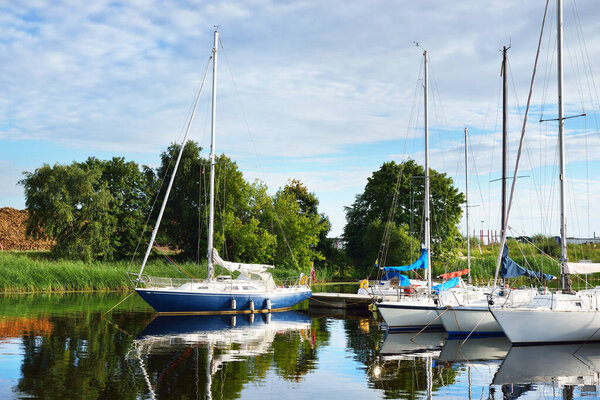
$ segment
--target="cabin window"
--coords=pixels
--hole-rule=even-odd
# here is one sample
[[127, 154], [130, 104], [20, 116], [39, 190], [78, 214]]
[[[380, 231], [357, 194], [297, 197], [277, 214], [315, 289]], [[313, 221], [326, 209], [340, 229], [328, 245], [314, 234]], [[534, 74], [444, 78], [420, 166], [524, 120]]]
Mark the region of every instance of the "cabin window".
[[582, 303], [580, 302], [576, 302], [575, 305], [581, 307], [582, 305]]
[[256, 290], [256, 288], [251, 286], [243, 286], [243, 289], [246, 290]]

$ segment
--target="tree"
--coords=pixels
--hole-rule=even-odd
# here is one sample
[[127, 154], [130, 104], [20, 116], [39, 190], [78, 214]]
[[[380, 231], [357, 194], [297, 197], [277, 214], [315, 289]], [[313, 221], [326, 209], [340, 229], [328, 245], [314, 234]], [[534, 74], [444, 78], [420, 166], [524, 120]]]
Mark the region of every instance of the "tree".
[[[264, 263], [272, 261], [275, 238], [260, 222], [259, 217], [268, 200], [265, 187], [258, 184], [252, 185], [246, 182], [236, 163], [224, 155], [216, 156], [215, 181], [215, 210], [214, 247], [226, 258], [242, 262], [257, 262]], [[195, 255], [199, 259], [203, 259], [207, 253], [206, 245], [208, 236], [210, 173], [210, 162], [200, 155], [202, 149], [194, 141], [187, 141], [164, 214], [159, 237], [160, 243], [179, 249], [189, 256]], [[156, 173], [167, 183], [172, 173], [173, 163], [180, 149], [180, 145], [172, 144], [161, 156], [162, 162]], [[166, 184], [162, 185], [160, 199], [164, 198]]]
[[46, 164], [32, 173], [24, 172], [25, 178], [19, 182], [24, 186], [28, 211], [27, 230], [28, 235], [38, 238], [49, 238], [57, 241], [52, 251], [57, 256], [83, 259], [88, 261], [94, 259], [110, 260], [123, 257], [133, 252], [141, 231], [151, 195], [152, 179], [147, 170], [143, 171], [133, 162], [126, 163], [123, 158], [114, 158], [109, 161], [101, 161], [90, 157], [86, 162], [67, 165], [56, 164], [52, 167]]
[[[371, 254], [377, 254], [375, 245], [371, 240], [364, 241], [369, 225], [376, 221], [393, 222], [398, 230], [401, 226], [408, 227], [408, 235], [422, 241], [424, 182], [424, 168], [411, 160], [402, 163], [386, 162], [369, 178], [363, 193], [357, 195], [352, 206], [346, 208], [346, 224], [343, 235], [346, 242], [346, 251], [356, 266], [368, 267], [376, 261]], [[434, 170], [430, 170], [431, 204], [431, 232], [433, 263], [446, 263], [454, 260], [457, 254], [453, 248], [461, 241], [457, 225], [462, 214], [461, 205], [464, 201], [464, 196], [453, 185], [452, 179]], [[388, 221], [396, 187], [398, 187], [398, 196], [393, 221]], [[391, 249], [391, 254], [397, 251], [407, 253], [409, 248]], [[400, 175], [400, 183], [396, 185]]]
[[303, 211], [296, 196], [293, 191], [286, 187], [278, 191], [274, 196], [272, 209], [264, 213], [262, 221], [263, 225], [273, 225], [277, 236], [277, 244], [274, 261], [276, 265], [280, 265], [300, 271], [308, 272], [313, 261], [321, 260], [323, 257], [316, 248], [320, 233], [328, 226], [322, 223], [320, 214]]

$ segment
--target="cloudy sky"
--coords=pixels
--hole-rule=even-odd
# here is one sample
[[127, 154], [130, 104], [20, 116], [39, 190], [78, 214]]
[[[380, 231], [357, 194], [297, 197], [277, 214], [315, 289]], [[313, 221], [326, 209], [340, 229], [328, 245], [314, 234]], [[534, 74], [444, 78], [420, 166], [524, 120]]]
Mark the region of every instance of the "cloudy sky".
[[[422, 163], [422, 50], [430, 53], [430, 92], [431, 168], [448, 173], [463, 191], [464, 183], [463, 129], [470, 128], [470, 187], [473, 228], [498, 229], [500, 183], [490, 181], [500, 177], [501, 83], [500, 73], [501, 47], [510, 45], [509, 62], [511, 161], [515, 156], [545, 3], [541, 0], [465, 1], [315, 1], [311, 0], [181, 1], [76, 1], [0, 0], [0, 206], [25, 207], [22, 187], [17, 184], [24, 171], [33, 171], [44, 163], [68, 163], [92, 156], [105, 159], [116, 156], [157, 167], [160, 153], [172, 142], [179, 140], [212, 47], [214, 25], [219, 25], [223, 46], [219, 59], [217, 122], [217, 150], [235, 159], [248, 180], [261, 179], [274, 191], [291, 179], [300, 179], [320, 199], [320, 209], [329, 216], [333, 224], [332, 237], [341, 234], [345, 220], [344, 210], [363, 189], [368, 176], [385, 161], [412, 158]], [[595, 0], [565, 0], [565, 95], [567, 115], [587, 112], [587, 117], [568, 120], [568, 233], [575, 236], [600, 235], [600, 139], [597, 120], [600, 53], [600, 8]], [[555, 5], [551, 3], [536, 85], [514, 214], [510, 220], [515, 232], [557, 234], [556, 123], [539, 123], [540, 117], [556, 117]], [[191, 137], [208, 149], [209, 121], [208, 92], [204, 93]]]

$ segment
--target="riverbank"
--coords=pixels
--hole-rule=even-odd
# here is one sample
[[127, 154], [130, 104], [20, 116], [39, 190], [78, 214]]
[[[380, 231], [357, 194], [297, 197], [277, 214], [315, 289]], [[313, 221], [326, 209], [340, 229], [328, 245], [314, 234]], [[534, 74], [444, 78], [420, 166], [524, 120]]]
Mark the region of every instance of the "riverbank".
[[[67, 292], [118, 291], [129, 291], [133, 286], [127, 275], [128, 272], [135, 273], [139, 272], [139, 263], [132, 263], [128, 261], [96, 262], [87, 263], [82, 261], [55, 259], [47, 252], [11, 251], [0, 252], [0, 293]], [[165, 258], [157, 256], [149, 259], [143, 274], [167, 277], [205, 279], [207, 275], [206, 263], [176, 262], [176, 266], [169, 263]], [[276, 268], [272, 272], [276, 281], [282, 282], [287, 278], [300, 276], [298, 272]], [[230, 274], [216, 265], [215, 274]], [[324, 280], [323, 271], [316, 277], [320, 280]]]
[[[128, 291], [133, 287], [127, 276], [127, 272], [137, 273], [139, 269], [139, 261], [86, 262], [53, 258], [48, 251], [0, 251], [0, 293], [57, 292]], [[187, 278], [206, 279], [206, 263], [177, 262], [177, 267], [171, 264], [163, 256], [154, 256], [149, 259], [144, 274], [177, 278]], [[511, 250], [510, 255], [516, 262], [527, 268], [559, 276], [560, 267], [557, 260], [543, 255], [533, 245], [513, 242], [509, 244]], [[498, 251], [498, 245], [482, 247], [481, 254], [477, 246], [472, 246], [471, 274], [476, 284], [484, 285], [493, 279]], [[600, 261], [600, 248], [593, 246], [569, 246], [570, 259], [575, 262], [580, 259], [590, 259], [596, 262]], [[445, 268], [438, 262], [434, 263], [433, 277], [442, 273], [465, 269], [467, 260], [463, 257]], [[323, 284], [338, 281], [330, 270], [323, 268], [316, 268], [317, 283]], [[295, 271], [276, 268], [272, 271], [275, 280], [282, 283], [286, 278], [300, 275]], [[534, 282], [525, 277], [510, 281], [511, 286], [532, 285], [540, 285], [540, 282]], [[578, 277], [573, 280], [576, 287], [585, 287], [585, 277]], [[560, 281], [556, 279], [547, 285], [553, 289], [558, 287]], [[356, 278], [355, 283], [366, 277]], [[216, 274], [223, 272], [217, 267]], [[589, 281], [598, 281], [597, 276]]]

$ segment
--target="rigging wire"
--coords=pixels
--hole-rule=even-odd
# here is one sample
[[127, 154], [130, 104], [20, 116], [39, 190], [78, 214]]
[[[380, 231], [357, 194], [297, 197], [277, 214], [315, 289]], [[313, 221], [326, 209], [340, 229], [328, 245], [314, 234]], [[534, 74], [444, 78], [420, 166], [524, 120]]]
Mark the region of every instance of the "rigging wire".
[[[221, 37], [219, 37], [219, 43], [223, 51], [223, 55], [234, 87], [234, 91], [236, 94], [247, 132], [253, 149], [257, 164], [264, 180], [266, 175], [260, 161], [254, 140], [245, 110], [241, 101], [241, 96], [238, 89], [237, 83], [234, 77]], [[286, 234], [278, 214], [277, 213], [274, 202], [269, 201], [269, 204], [272, 208], [274, 217], [281, 232], [286, 246], [289, 252], [295, 267], [300, 268], [295, 255], [290, 245]]]
[[[161, 191], [173, 161], [173, 157], [170, 157], [167, 166], [160, 181], [160, 185], [157, 191], [145, 222], [130, 261], [127, 272], [130, 272], [131, 266], [132, 266], [138, 251], [150, 219], [157, 202], [160, 197]], [[189, 109], [179, 134], [177, 142], [181, 141], [181, 137], [184, 133], [190, 119], [191, 119], [195, 105], [198, 101], [201, 95], [204, 85], [210, 64], [213, 58], [212, 51], [211, 54], [208, 58], [203, 76], [195, 91], [197, 94], [190, 105]], [[181, 146], [186, 145], [183, 142]]]

